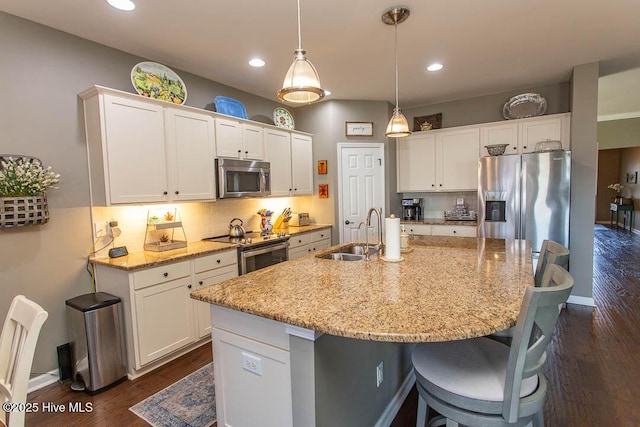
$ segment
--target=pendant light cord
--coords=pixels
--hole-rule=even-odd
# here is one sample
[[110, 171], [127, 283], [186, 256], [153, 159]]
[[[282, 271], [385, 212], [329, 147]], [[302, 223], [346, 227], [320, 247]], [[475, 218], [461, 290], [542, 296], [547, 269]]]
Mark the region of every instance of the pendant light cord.
[[394, 24], [395, 34], [395, 40], [394, 44], [395, 54], [395, 89], [396, 105], [396, 109], [400, 108], [399, 107], [398, 86], [398, 62], [397, 41], [397, 24], [398, 26], [397, 19]]
[[300, 5], [300, 0], [297, 0], [297, 9], [298, 29], [298, 48], [301, 49], [302, 49], [301, 40], [301, 24]]

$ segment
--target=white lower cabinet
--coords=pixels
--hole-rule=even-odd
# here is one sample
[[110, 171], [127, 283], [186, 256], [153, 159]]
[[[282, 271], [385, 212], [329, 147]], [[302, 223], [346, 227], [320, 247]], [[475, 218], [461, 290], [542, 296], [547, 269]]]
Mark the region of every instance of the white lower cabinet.
[[471, 226], [464, 226], [442, 225], [432, 225], [432, 235], [437, 236], [443, 236], [466, 237], [477, 237], [477, 227]]
[[477, 227], [473, 226], [445, 225], [419, 224], [403, 224], [407, 233], [411, 235], [443, 236], [466, 237], [477, 237]]
[[132, 379], [149, 371], [189, 351], [210, 336], [210, 323], [209, 304], [191, 299], [190, 293], [198, 288], [220, 282], [237, 276], [237, 250], [235, 248], [184, 261], [178, 261], [140, 270], [128, 271], [100, 264], [95, 265], [97, 290], [121, 297], [123, 306], [128, 374]]
[[293, 235], [290, 239], [289, 256], [290, 260], [298, 258], [307, 254], [331, 247], [331, 228]]
[[[212, 285], [238, 276], [237, 258], [237, 254], [234, 250], [233, 252], [225, 252], [200, 258], [194, 259], [194, 265], [196, 285], [196, 289]], [[197, 338], [205, 338], [211, 334], [210, 304], [204, 302], [193, 300], [193, 304], [195, 308], [196, 320]]]

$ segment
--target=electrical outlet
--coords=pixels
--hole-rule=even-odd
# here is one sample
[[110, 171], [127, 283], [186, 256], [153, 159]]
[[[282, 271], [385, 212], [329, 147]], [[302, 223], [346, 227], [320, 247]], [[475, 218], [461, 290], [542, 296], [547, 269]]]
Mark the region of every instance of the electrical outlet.
[[96, 222], [92, 225], [94, 225], [94, 237], [96, 238], [103, 237], [107, 236], [107, 231], [108, 223], [106, 222]]
[[242, 352], [242, 366], [244, 370], [251, 372], [257, 375], [262, 376], [262, 371], [261, 358], [254, 356], [244, 352]]
[[379, 362], [381, 363], [376, 367], [376, 386], [379, 387], [383, 381], [383, 362]]

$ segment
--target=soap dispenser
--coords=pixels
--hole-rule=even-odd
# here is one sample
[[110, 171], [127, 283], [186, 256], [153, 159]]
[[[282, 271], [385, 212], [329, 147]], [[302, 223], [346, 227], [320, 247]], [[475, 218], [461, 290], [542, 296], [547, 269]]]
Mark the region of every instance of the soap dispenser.
[[407, 251], [409, 248], [409, 235], [405, 230], [405, 226], [401, 224], [400, 241], [400, 247], [401, 251]]

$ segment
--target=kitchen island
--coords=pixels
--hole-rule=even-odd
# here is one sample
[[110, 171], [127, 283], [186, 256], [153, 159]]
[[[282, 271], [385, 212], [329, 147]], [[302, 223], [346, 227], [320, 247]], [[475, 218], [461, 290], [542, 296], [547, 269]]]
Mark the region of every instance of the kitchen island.
[[[242, 276], [193, 292], [191, 297], [211, 304], [218, 416], [220, 425], [294, 425], [384, 425], [392, 420], [413, 382], [410, 359], [411, 342], [454, 340], [485, 335], [515, 325], [525, 288], [534, 284], [530, 245], [527, 241], [433, 236], [412, 236], [412, 252], [402, 254], [403, 262], [385, 262], [375, 255], [368, 261], [350, 262], [317, 258], [336, 247]], [[256, 411], [248, 410], [248, 400]]]

